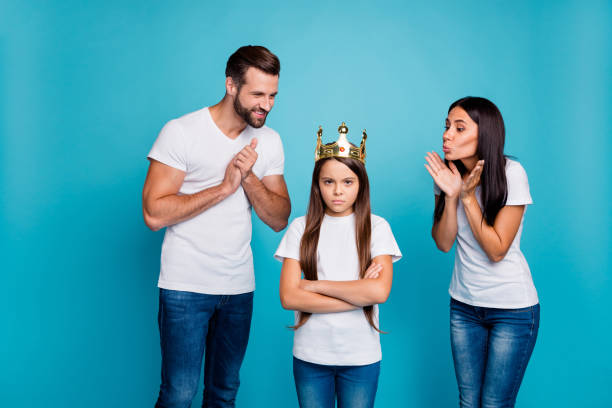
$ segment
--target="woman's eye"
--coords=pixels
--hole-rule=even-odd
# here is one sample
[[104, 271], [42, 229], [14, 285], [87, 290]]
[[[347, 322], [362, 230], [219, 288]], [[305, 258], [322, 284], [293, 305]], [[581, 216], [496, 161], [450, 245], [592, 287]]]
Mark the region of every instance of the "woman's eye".
[[461, 128], [457, 128], [457, 131], [461, 132], [465, 130], [465, 128], [459, 127]]
[[444, 128], [446, 130], [448, 130], [450, 127], [447, 125], [445, 125]]
[[328, 185], [332, 183], [332, 181], [330, 180], [324, 180], [324, 184]]

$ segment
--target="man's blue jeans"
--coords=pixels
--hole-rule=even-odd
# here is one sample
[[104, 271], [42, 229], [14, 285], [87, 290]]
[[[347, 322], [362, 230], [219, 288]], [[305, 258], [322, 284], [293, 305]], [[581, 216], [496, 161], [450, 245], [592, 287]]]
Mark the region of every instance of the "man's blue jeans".
[[536, 341], [539, 326], [540, 304], [520, 309], [501, 309], [471, 306], [451, 298], [450, 311], [451, 341], [452, 351], [459, 390], [460, 408], [514, 408], [517, 394]]
[[162, 381], [156, 408], [184, 408], [191, 407], [191, 402], [197, 391], [203, 356], [205, 356], [203, 407], [234, 407], [239, 384], [239, 372], [247, 346], [253, 307], [253, 292], [236, 295], [211, 295], [180, 291], [160, 289], [158, 321], [159, 325], [162, 356]]
[[334, 408], [337, 396], [338, 408], [369, 408], [373, 407], [378, 384], [380, 368], [380, 361], [372, 364], [360, 366], [336, 366], [315, 364], [298, 359], [294, 357], [293, 362], [294, 376], [299, 404], [301, 408]]

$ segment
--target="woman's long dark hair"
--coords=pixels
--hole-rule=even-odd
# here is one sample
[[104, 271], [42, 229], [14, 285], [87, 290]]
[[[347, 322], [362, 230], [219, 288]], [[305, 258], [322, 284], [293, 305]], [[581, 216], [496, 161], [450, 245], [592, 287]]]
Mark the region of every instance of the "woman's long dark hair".
[[[359, 189], [353, 209], [355, 216], [356, 240], [357, 251], [359, 258], [360, 272], [359, 277], [363, 278], [367, 269], [371, 263], [371, 214], [369, 184], [368, 176], [363, 163], [355, 159], [349, 158], [330, 158], [317, 161], [313, 171], [309, 205], [306, 217], [306, 224], [300, 245], [300, 265], [306, 280], [318, 280], [317, 265], [317, 253], [320, 229], [325, 213], [326, 207], [319, 186], [320, 173], [323, 166], [328, 160], [336, 160], [344, 164], [357, 175], [359, 182]], [[366, 319], [373, 328], [380, 332], [374, 321], [372, 305], [363, 307]], [[303, 325], [311, 314], [306, 312], [299, 312], [298, 322], [290, 328], [297, 329]]]
[[[507, 182], [505, 170], [506, 158], [504, 154], [505, 128], [502, 116], [495, 104], [485, 98], [477, 97], [466, 97], [456, 101], [449, 107], [448, 112], [457, 107], [461, 107], [478, 126], [477, 149], [476, 153], [478, 160], [485, 160], [480, 180], [481, 192], [481, 200], [483, 207], [483, 220], [492, 226], [497, 215], [506, 202], [507, 196]], [[442, 216], [445, 204], [445, 193], [442, 191], [434, 210], [434, 222], [438, 222]], [[460, 160], [453, 160], [463, 178], [468, 171]], [[449, 161], [445, 160], [447, 166]]]

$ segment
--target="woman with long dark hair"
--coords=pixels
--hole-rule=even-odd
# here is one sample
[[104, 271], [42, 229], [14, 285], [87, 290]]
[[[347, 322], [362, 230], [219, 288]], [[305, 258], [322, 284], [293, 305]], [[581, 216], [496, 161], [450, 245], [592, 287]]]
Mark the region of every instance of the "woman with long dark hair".
[[274, 257], [283, 262], [280, 285], [280, 296], [283, 307], [295, 311], [293, 359], [294, 376], [300, 408], [333, 407], [337, 398], [339, 407], [365, 408], [373, 406], [378, 383], [381, 355], [379, 336], [378, 304], [385, 302], [391, 289], [393, 269], [392, 262], [400, 259], [401, 255], [388, 223], [370, 212], [369, 182], [365, 167], [365, 134], [360, 148], [346, 141], [347, 128], [344, 124], [339, 128], [340, 138], [336, 143], [320, 145], [321, 130], [319, 134], [307, 216], [295, 219], [289, 227]]
[[461, 407], [513, 407], [526, 368], [534, 347], [538, 332], [540, 309], [537, 293], [533, 283], [529, 267], [520, 249], [520, 242], [526, 205], [532, 204], [526, 172], [520, 164], [504, 155], [505, 129], [501, 113], [493, 103], [484, 98], [466, 97], [455, 102], [450, 106], [443, 136], [444, 162], [436, 152], [427, 153], [425, 166], [434, 180], [435, 205], [432, 235], [439, 249], [447, 253], [456, 242], [454, 269], [449, 291], [451, 297], [450, 312], [451, 343]]

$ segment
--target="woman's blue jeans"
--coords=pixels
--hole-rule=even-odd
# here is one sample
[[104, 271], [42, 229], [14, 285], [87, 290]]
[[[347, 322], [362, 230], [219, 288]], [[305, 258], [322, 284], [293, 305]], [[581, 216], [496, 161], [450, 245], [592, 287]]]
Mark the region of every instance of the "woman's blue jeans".
[[249, 336], [253, 304], [253, 292], [236, 295], [213, 295], [171, 290], [160, 289], [158, 322], [160, 332], [162, 359], [162, 380], [156, 408], [189, 408], [198, 388], [203, 356], [205, 358], [203, 407], [234, 407], [239, 384], [239, 372], [247, 346]]
[[293, 362], [294, 376], [299, 404], [301, 408], [334, 408], [337, 399], [339, 408], [373, 408], [377, 388], [380, 369], [380, 361], [372, 364], [359, 366], [340, 366], [315, 364], [298, 359], [294, 357]]
[[514, 407], [518, 391], [535, 344], [539, 326], [540, 304], [520, 309], [501, 309], [471, 306], [451, 298], [450, 311], [451, 345], [459, 391], [460, 408], [507, 408]]

